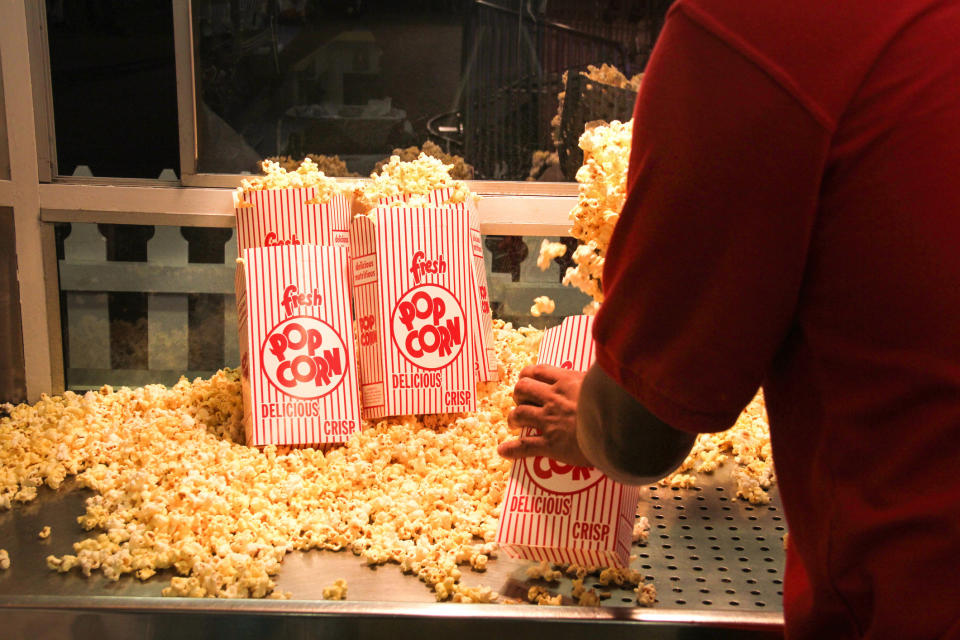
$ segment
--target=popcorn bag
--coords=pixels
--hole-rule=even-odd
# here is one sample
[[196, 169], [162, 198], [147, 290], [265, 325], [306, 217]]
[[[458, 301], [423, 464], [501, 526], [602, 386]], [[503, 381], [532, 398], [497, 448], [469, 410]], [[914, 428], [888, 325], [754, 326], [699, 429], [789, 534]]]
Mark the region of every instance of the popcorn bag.
[[476, 311], [476, 329], [474, 345], [477, 367], [477, 378], [481, 381], [499, 381], [499, 365], [494, 344], [492, 321], [482, 240], [479, 225], [479, 216], [475, 206], [472, 202], [467, 203], [445, 204], [450, 197], [452, 189], [446, 188], [434, 191], [429, 196], [430, 202], [437, 206], [449, 207], [466, 212], [469, 216], [472, 257], [474, 307]]
[[363, 418], [372, 419], [395, 415], [474, 411], [476, 407], [475, 386], [475, 315], [468, 213], [454, 209], [387, 207], [374, 209], [375, 221], [366, 215], [356, 216], [350, 228], [350, 240], [354, 299], [359, 335], [359, 360]]
[[[640, 489], [617, 483], [592, 467], [576, 467], [544, 457], [528, 457], [514, 462], [504, 499], [496, 540], [509, 555], [530, 560], [577, 564], [587, 566], [626, 566], [629, 561], [633, 527]], [[594, 346], [591, 333], [593, 317], [588, 316], [570, 316], [561, 325], [545, 332], [538, 355], [538, 362], [585, 372], [594, 360]], [[522, 436], [535, 435], [535, 429], [523, 428]]]
[[354, 340], [347, 283], [348, 252], [345, 248], [308, 245], [291, 245], [245, 249], [237, 266], [236, 281], [246, 439], [249, 446], [280, 445], [306, 446], [344, 442], [361, 427]]
[[256, 247], [306, 244], [348, 247], [349, 222], [351, 217], [351, 201], [344, 193], [335, 194], [322, 204], [306, 204], [317, 197], [318, 191], [316, 187], [268, 189], [247, 192], [240, 196], [235, 195], [235, 209], [238, 238], [238, 250], [241, 256], [244, 249]]

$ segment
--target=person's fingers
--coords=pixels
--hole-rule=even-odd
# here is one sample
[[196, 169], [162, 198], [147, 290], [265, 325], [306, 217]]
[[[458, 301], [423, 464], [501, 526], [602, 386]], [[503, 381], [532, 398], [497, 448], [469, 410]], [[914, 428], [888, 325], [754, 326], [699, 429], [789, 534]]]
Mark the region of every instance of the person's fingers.
[[513, 460], [533, 456], [541, 456], [548, 455], [548, 449], [546, 440], [540, 436], [531, 436], [529, 437], [517, 438], [504, 441], [498, 447], [498, 452], [502, 457]]
[[550, 384], [557, 382], [567, 370], [551, 365], [543, 364], [527, 365], [521, 372], [520, 378], [530, 378]]
[[543, 406], [549, 397], [551, 389], [551, 385], [535, 379], [531, 377], [520, 377], [516, 383], [513, 396], [515, 401], [518, 405], [525, 404], [530, 404], [538, 406]]
[[529, 427], [542, 428], [543, 416], [543, 408], [527, 404], [518, 405], [518, 406], [508, 413], [507, 419], [509, 426], [514, 428]]

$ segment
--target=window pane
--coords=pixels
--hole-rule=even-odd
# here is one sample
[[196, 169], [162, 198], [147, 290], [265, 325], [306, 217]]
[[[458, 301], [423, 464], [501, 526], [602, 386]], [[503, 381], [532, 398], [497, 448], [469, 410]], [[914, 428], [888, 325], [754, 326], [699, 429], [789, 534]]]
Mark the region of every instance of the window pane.
[[[576, 142], [587, 120], [630, 118], [636, 91], [578, 82], [587, 65], [612, 64], [629, 77], [643, 69], [668, 0], [537, 1], [521, 0], [439, 0], [398, 3], [381, 0], [352, 0], [343, 2], [195, 0], [193, 4], [199, 169], [203, 173], [257, 171], [260, 158], [286, 155], [298, 160], [311, 153], [340, 159], [346, 166], [319, 162], [329, 175], [367, 174], [395, 149], [412, 147], [460, 156], [474, 169], [466, 178], [518, 180], [572, 180], [580, 162]], [[566, 91], [565, 114], [559, 111], [558, 93]]]
[[89, 175], [111, 177], [158, 178], [166, 168], [179, 176], [179, 161], [172, 11], [170, 0], [92, 0], [84, 2], [55, 2], [48, 0], [47, 7], [58, 172], [62, 175]]

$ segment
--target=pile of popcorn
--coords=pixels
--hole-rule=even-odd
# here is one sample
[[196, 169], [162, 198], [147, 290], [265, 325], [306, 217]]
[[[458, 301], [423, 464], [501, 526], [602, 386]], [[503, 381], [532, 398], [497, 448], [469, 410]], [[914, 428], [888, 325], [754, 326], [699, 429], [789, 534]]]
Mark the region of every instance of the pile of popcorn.
[[[350, 171], [345, 162], [340, 159], [338, 155], [329, 156], [320, 154], [307, 154], [306, 158], [310, 160], [316, 165], [318, 170], [329, 177], [358, 178], [360, 174]], [[273, 162], [279, 165], [288, 172], [295, 172], [301, 163], [290, 156], [275, 156], [267, 159], [266, 161]], [[262, 163], [257, 168], [262, 169]]]
[[[602, 277], [605, 256], [613, 230], [626, 197], [626, 181], [632, 131], [632, 120], [625, 123], [615, 121], [588, 128], [581, 137], [579, 143], [584, 152], [584, 163], [575, 176], [579, 184], [577, 203], [570, 214], [572, 225], [569, 234], [581, 242], [571, 255], [575, 266], [568, 268], [563, 280], [564, 284], [575, 286], [594, 300], [583, 311], [588, 314], [594, 314], [603, 300]], [[538, 263], [542, 268], [548, 267], [551, 259], [563, 254], [565, 247], [559, 243], [543, 242]]]
[[[512, 391], [520, 370], [535, 358], [543, 332], [494, 321], [496, 348], [504, 371], [501, 382], [479, 383], [477, 413], [388, 418], [368, 424], [345, 445], [325, 452], [312, 449], [249, 448], [243, 445], [242, 404], [238, 372], [226, 369], [208, 379], [182, 380], [171, 388], [155, 385], [41, 398], [35, 405], [3, 406], [10, 416], [0, 420], [0, 510], [34, 500], [41, 484], [56, 490], [68, 476], [76, 475], [79, 485], [95, 491], [78, 522], [92, 534], [74, 545], [74, 553], [46, 558], [49, 568], [60, 571], [100, 572], [112, 581], [130, 573], [144, 581], [163, 569], [175, 572], [163, 595], [201, 597], [288, 597], [273, 583], [285, 554], [299, 549], [350, 550], [368, 565], [397, 564], [401, 571], [417, 575], [440, 601], [491, 602], [500, 598], [490, 587], [461, 585], [461, 570], [483, 571], [496, 554], [495, 533], [511, 463], [497, 455], [496, 446], [510, 435], [505, 416], [513, 406]], [[560, 571], [579, 580], [596, 573], [599, 583], [636, 586], [638, 602], [652, 603], [653, 587], [630, 570], [572, 566], [538, 568], [541, 580], [557, 580]], [[710, 435], [712, 445], [697, 445], [717, 465], [724, 461], [712, 451], [727, 450], [744, 474], [752, 473], [756, 460], [769, 460], [769, 449], [760, 441], [736, 444], [740, 434]], [[325, 598], [346, 597], [346, 583], [335, 583], [325, 589]], [[633, 539], [642, 544], [649, 531], [649, 522], [638, 520]], [[749, 426], [759, 431], [762, 413], [753, 412]], [[688, 461], [686, 468], [707, 473], [705, 464]], [[0, 567], [9, 566], [9, 557], [0, 551]], [[595, 597], [584, 589], [584, 603]], [[755, 498], [747, 486], [744, 496]]]
[[[397, 156], [401, 162], [409, 162], [417, 160], [422, 153], [439, 160], [450, 167], [449, 176], [454, 179], [463, 180], [470, 180], [474, 178], [475, 172], [473, 166], [465, 162], [464, 158], [458, 155], [445, 153], [441, 147], [432, 141], [426, 140], [421, 148], [413, 146], [402, 149], [394, 149], [390, 157]], [[386, 158], [375, 165], [373, 173], [381, 172], [382, 167], [390, 162], [391, 158]]]
[[371, 173], [371, 179], [357, 186], [355, 194], [361, 212], [368, 212], [377, 206], [382, 198], [396, 199], [392, 204], [399, 206], [432, 206], [427, 196], [438, 189], [451, 188], [449, 199], [440, 204], [463, 203], [475, 197], [463, 181], [453, 179], [450, 174], [452, 166], [422, 152], [417, 159], [412, 161], [402, 161], [399, 156], [392, 156], [389, 161], [381, 167], [379, 173]]
[[241, 184], [236, 191], [236, 203], [238, 207], [253, 206], [245, 199], [248, 192], [272, 189], [315, 187], [317, 192], [311, 203], [323, 203], [328, 201], [334, 196], [344, 191], [344, 187], [336, 179], [326, 176], [311, 158], [307, 156], [295, 171], [288, 171], [278, 162], [270, 160], [265, 160], [260, 164], [264, 175], [241, 179]]
[[284, 453], [271, 446], [261, 450], [243, 446], [241, 385], [236, 371], [221, 371], [208, 380], [182, 381], [168, 389], [158, 385], [46, 397], [34, 405], [5, 406], [11, 415], [0, 422], [0, 509], [33, 500], [42, 484], [57, 489], [67, 476], [77, 474], [78, 485], [95, 490], [78, 522], [93, 534], [74, 545], [74, 554], [48, 557], [48, 566], [59, 571], [99, 572], [113, 580], [130, 573], [145, 581], [160, 570], [173, 569], [176, 573], [163, 595], [202, 597], [283, 597], [273, 582], [286, 552], [309, 549], [350, 550], [370, 566], [392, 563], [422, 579], [439, 600], [494, 601], [499, 596], [490, 588], [460, 586], [461, 566], [481, 572], [496, 553], [494, 538], [510, 464], [496, 453], [497, 444], [509, 435], [505, 416], [513, 405], [511, 389], [520, 371], [537, 352], [542, 332], [497, 323], [494, 330], [505, 381], [479, 384], [478, 412], [471, 414], [396, 417], [367, 424], [347, 445], [330, 450], [296, 449]]
[[722, 432], [701, 434], [697, 439], [688, 457], [672, 475], [659, 481], [662, 486], [689, 488], [696, 486], [696, 474], [713, 472], [731, 458], [735, 464], [732, 471], [737, 495], [753, 504], [766, 504], [770, 502], [768, 491], [775, 481], [775, 476], [769, 430], [762, 388], [740, 416], [732, 428]]

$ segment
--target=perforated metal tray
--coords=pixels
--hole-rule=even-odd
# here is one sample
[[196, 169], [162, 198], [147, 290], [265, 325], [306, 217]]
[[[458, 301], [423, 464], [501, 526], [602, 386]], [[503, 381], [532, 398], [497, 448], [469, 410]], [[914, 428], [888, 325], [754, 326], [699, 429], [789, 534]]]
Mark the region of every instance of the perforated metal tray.
[[[293, 601], [192, 601], [159, 597], [171, 574], [165, 572], [143, 583], [129, 576], [113, 583], [96, 574], [90, 580], [75, 573], [62, 576], [45, 568], [46, 555], [70, 553], [72, 543], [89, 535], [75, 522], [89, 493], [66, 484], [59, 492], [43, 490], [37, 502], [0, 514], [0, 546], [9, 549], [14, 567], [0, 574], [0, 611], [44, 617], [57, 610], [92, 611], [161, 616], [177, 613], [332, 616], [354, 621], [371, 616], [408, 616], [422, 624], [430, 619], [497, 620], [527, 621], [538, 625], [563, 621], [593, 621], [640, 622], [657, 626], [686, 625], [774, 631], [782, 626], [783, 536], [787, 529], [775, 487], [770, 504], [756, 507], [736, 498], [729, 470], [722, 468], [714, 475], [701, 475], [698, 488], [686, 490], [651, 486], [642, 488], [638, 517], [647, 516], [652, 527], [647, 545], [634, 545], [632, 565], [657, 587], [658, 599], [655, 608], [637, 608], [633, 591], [588, 581], [586, 585], [611, 594], [601, 607], [536, 607], [524, 605], [465, 606], [433, 602], [432, 592], [413, 576], [403, 575], [395, 565], [370, 568], [352, 554], [315, 551], [289, 554], [277, 579], [279, 588], [293, 593]], [[523, 601], [530, 586], [538, 583], [563, 596], [564, 605], [573, 605], [571, 579], [552, 584], [527, 580], [524, 572], [530, 563], [500, 555], [483, 574], [464, 570], [462, 581], [468, 585], [489, 585], [507, 597]], [[337, 578], [348, 580], [350, 601], [336, 603], [321, 601], [322, 588]], [[43, 525], [52, 525], [53, 533], [47, 541], [36, 538]]]

